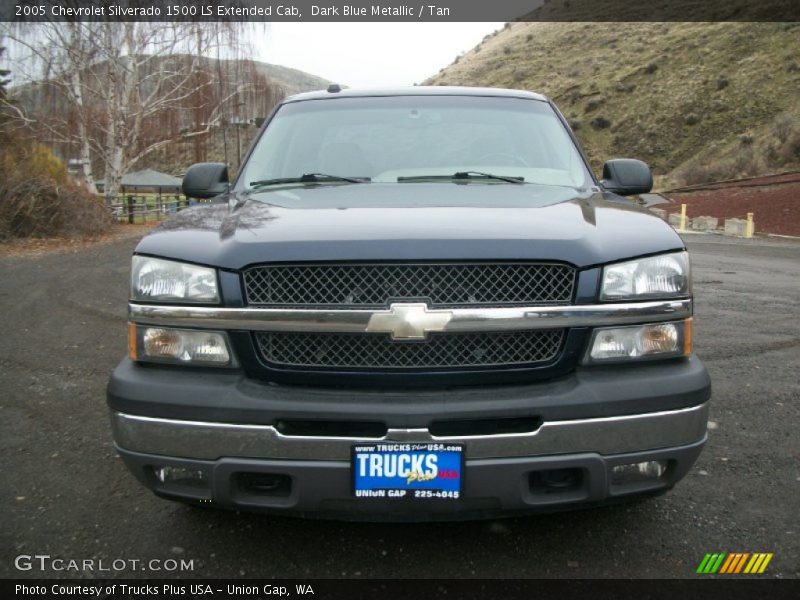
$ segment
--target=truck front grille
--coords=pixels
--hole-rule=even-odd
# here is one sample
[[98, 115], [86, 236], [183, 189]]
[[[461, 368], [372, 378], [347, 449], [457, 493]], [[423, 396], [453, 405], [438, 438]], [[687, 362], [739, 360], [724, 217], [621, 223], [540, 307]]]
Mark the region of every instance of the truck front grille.
[[530, 330], [526, 331], [467, 333], [432, 333], [425, 341], [395, 341], [387, 334], [355, 334], [260, 332], [254, 334], [257, 346], [263, 360], [275, 366], [306, 367], [344, 370], [431, 369], [447, 370], [460, 368], [495, 367], [528, 365], [535, 366], [554, 361], [558, 357], [564, 338], [564, 330]]
[[576, 269], [566, 265], [546, 263], [502, 263], [336, 264], [266, 265], [252, 267], [244, 272], [244, 283], [248, 305], [302, 307], [382, 307], [393, 301], [423, 301], [434, 307], [447, 307], [566, 304], [572, 301]]

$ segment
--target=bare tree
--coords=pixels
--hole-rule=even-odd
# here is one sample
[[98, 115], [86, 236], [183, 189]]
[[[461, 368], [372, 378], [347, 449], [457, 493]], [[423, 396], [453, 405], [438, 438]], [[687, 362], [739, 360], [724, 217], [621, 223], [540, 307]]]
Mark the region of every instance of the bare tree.
[[225, 76], [218, 61], [215, 69], [207, 57], [221, 54], [237, 59], [246, 48], [241, 24], [138, 22], [81, 22], [18, 24], [6, 34], [27, 51], [24, 63], [29, 68], [28, 79], [40, 81], [27, 92], [39, 96], [39, 114], [25, 116], [36, 123], [36, 129], [53, 144], [67, 144], [78, 151], [84, 180], [91, 191], [96, 191], [95, 165], [103, 170], [105, 196], [109, 200], [117, 195], [123, 175], [145, 157], [179, 140], [204, 139], [210, 131], [226, 122], [226, 113], [239, 95], [254, 91], [274, 97], [268, 82], [253, 76], [234, 79]]
[[[5, 78], [10, 74], [10, 70], [0, 69], [0, 99], [5, 99], [7, 94], [6, 87], [11, 80]], [[0, 46], [0, 57], [2, 57], [6, 50], [5, 47]]]

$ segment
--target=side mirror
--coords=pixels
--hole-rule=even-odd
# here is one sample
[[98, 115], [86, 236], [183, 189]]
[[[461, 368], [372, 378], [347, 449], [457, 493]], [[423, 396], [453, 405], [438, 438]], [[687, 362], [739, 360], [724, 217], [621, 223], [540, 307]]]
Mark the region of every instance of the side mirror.
[[653, 184], [653, 179], [651, 171], [647, 164], [635, 159], [615, 159], [605, 162], [603, 169], [603, 177], [601, 184], [607, 191], [621, 195], [631, 195], [647, 193], [651, 191]]
[[229, 178], [227, 166], [222, 163], [198, 163], [193, 165], [189, 168], [184, 176], [182, 183], [182, 188], [183, 194], [187, 197], [204, 199], [215, 197], [228, 191], [228, 187]]

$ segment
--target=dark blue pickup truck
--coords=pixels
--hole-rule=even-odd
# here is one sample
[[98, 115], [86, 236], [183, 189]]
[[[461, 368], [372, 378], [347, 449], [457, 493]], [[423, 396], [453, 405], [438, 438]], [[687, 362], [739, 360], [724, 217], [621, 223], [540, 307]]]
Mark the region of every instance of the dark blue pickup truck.
[[333, 86], [326, 91], [297, 95], [283, 101], [265, 124], [232, 183], [225, 165], [208, 162], [191, 167], [183, 181], [185, 195], [214, 201], [182, 212], [143, 238], [133, 255], [128, 354], [113, 372], [107, 394], [116, 448], [136, 478], [160, 496], [193, 504], [350, 519], [463, 519], [590, 506], [667, 490], [687, 473], [705, 444], [710, 381], [704, 366], [692, 353], [692, 297], [689, 259], [681, 239], [668, 225], [622, 196], [649, 192], [653, 179], [646, 164], [628, 158], [607, 161], [601, 181], [595, 178], [564, 117], [546, 97], [523, 91], [443, 87], [356, 91]]

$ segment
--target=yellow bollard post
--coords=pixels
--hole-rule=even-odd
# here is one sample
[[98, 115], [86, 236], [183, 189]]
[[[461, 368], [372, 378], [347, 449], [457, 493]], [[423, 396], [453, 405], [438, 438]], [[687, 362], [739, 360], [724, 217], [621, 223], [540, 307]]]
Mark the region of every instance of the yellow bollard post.
[[683, 232], [684, 231], [686, 231], [686, 216], [687, 205], [682, 203], [681, 207], [680, 224], [679, 230]]
[[747, 215], [747, 220], [745, 236], [747, 238], [752, 238], [754, 234], [754, 213], [750, 212]]

